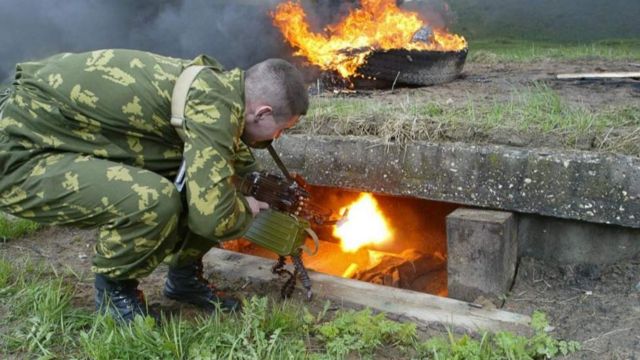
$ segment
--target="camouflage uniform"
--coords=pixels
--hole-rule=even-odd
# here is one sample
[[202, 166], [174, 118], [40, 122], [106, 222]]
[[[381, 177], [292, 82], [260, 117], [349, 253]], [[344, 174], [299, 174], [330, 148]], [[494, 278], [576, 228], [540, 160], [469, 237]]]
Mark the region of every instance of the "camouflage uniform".
[[[130, 50], [102, 50], [78, 54], [64, 53], [41, 61], [18, 64], [10, 96], [0, 99], [0, 210], [42, 223], [65, 225], [98, 226], [99, 230], [92, 270], [114, 279], [131, 279], [147, 275], [163, 260], [179, 265], [202, 255], [219, 241], [239, 237], [248, 227], [252, 218], [248, 204], [231, 183], [231, 177], [255, 170], [255, 162], [250, 150], [239, 140], [244, 126], [244, 73], [237, 69], [225, 72], [215, 60], [202, 55], [190, 61]], [[202, 71], [191, 86], [185, 111], [185, 143], [169, 123], [171, 95], [176, 79], [185, 67], [192, 64], [213, 66], [212, 70]], [[187, 165], [186, 193], [179, 193], [172, 182], [183, 156]]]

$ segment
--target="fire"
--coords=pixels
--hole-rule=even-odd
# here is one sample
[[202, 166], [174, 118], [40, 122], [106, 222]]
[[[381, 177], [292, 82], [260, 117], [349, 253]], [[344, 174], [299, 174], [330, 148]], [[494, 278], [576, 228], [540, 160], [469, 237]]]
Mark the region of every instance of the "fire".
[[344, 252], [355, 252], [360, 248], [367, 245], [380, 244], [391, 239], [392, 232], [384, 216], [380, 210], [376, 201], [370, 193], [363, 193], [356, 201], [346, 207], [342, 208], [340, 212], [348, 211], [347, 220], [342, 224], [334, 228], [333, 235], [341, 240], [341, 247]]
[[275, 26], [279, 28], [288, 43], [296, 50], [295, 55], [305, 56], [311, 63], [325, 70], [335, 70], [345, 78], [357, 74], [357, 70], [366, 60], [367, 55], [374, 50], [406, 49], [410, 50], [457, 51], [467, 48], [466, 40], [461, 36], [449, 33], [443, 29], [433, 29], [427, 41], [413, 41], [414, 35], [421, 29], [430, 26], [415, 13], [403, 10], [396, 5], [396, 0], [361, 0], [361, 7], [353, 10], [338, 23], [327, 27], [324, 34], [313, 33], [309, 27], [304, 10], [300, 2], [289, 1], [278, 6], [272, 15]]

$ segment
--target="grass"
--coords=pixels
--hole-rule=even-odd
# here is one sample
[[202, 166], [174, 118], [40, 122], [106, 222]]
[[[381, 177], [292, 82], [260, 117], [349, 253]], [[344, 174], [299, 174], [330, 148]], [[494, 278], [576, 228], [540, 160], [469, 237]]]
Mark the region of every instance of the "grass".
[[179, 315], [163, 319], [162, 325], [157, 324], [150, 318], [138, 318], [129, 326], [121, 326], [108, 316], [96, 315], [89, 309], [74, 305], [80, 295], [76, 286], [78, 279], [34, 262], [0, 259], [0, 316], [5, 320], [0, 327], [0, 358], [20, 357], [51, 359], [61, 358], [88, 359], [315, 359], [376, 358], [389, 356], [390, 351], [394, 357], [433, 359], [467, 359], [469, 354], [477, 354], [476, 359], [541, 359], [575, 351], [580, 347], [577, 343], [560, 341], [552, 338], [542, 330], [548, 324], [541, 314], [534, 315], [534, 337], [521, 337], [508, 332], [493, 334], [485, 333], [475, 338], [450, 334], [446, 337], [436, 337], [426, 341], [420, 340], [414, 324], [391, 321], [382, 314], [374, 314], [369, 310], [339, 310], [329, 316], [331, 304], [327, 302], [323, 310], [313, 313], [300, 304], [293, 302], [276, 302], [260, 297], [254, 297], [245, 301], [241, 314], [219, 314], [182, 320]]
[[387, 142], [405, 143], [422, 140], [433, 141], [461, 140], [480, 143], [491, 142], [495, 134], [516, 132], [538, 141], [540, 137], [548, 138], [551, 143], [556, 143], [565, 148], [581, 148], [586, 138], [592, 150], [613, 152], [640, 156], [640, 105], [614, 106], [605, 106], [592, 109], [582, 105], [569, 103], [559, 96], [556, 91], [544, 84], [539, 83], [513, 91], [507, 99], [488, 100], [469, 96], [467, 100], [453, 103], [437, 99], [425, 99], [424, 95], [410, 93], [387, 100], [352, 97], [339, 98], [329, 97], [313, 97], [309, 114], [301, 120], [294, 132], [306, 134], [372, 136]]
[[566, 355], [580, 349], [580, 344], [574, 341], [558, 341], [549, 337], [544, 330], [548, 325], [546, 317], [543, 313], [535, 312], [532, 318], [532, 327], [535, 333], [531, 338], [515, 335], [509, 332], [499, 332], [495, 334], [483, 333], [479, 340], [473, 339], [468, 336], [456, 337], [449, 331], [447, 338], [433, 338], [418, 345], [418, 352], [422, 358], [436, 359], [549, 359], [561, 355]]
[[640, 39], [620, 39], [602, 40], [590, 42], [561, 42], [522, 40], [504, 38], [496, 38], [488, 39], [470, 40], [469, 62], [490, 63], [502, 61], [535, 61], [551, 59], [576, 60], [598, 58], [602, 59], [638, 61], [640, 57]]
[[31, 234], [39, 229], [40, 227], [37, 223], [24, 219], [14, 218], [8, 215], [0, 213], [0, 242], [3, 242]]

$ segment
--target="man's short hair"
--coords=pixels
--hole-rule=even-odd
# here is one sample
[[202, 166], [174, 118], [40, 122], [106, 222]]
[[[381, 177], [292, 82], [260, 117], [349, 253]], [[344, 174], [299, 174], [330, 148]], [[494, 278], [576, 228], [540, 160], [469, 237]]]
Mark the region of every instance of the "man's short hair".
[[298, 69], [288, 62], [283, 59], [268, 59], [253, 66], [248, 69], [245, 74], [245, 94], [248, 99], [253, 102], [264, 102], [272, 107], [276, 121], [286, 121], [292, 116], [301, 115], [305, 115], [309, 106], [309, 102], [307, 90], [301, 73]]

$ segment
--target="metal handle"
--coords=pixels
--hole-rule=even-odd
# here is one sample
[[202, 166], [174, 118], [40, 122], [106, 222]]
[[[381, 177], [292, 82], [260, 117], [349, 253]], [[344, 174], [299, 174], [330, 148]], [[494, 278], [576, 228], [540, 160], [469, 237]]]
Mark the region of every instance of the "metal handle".
[[268, 152], [269, 152], [276, 164], [280, 169], [286, 178], [291, 181], [295, 181], [289, 172], [277, 153], [271, 144], [270, 143], [267, 147]]

